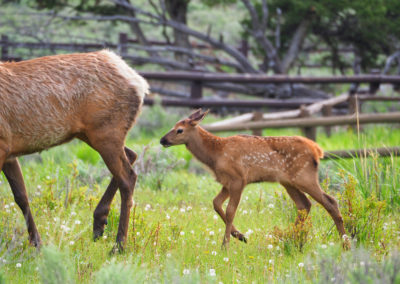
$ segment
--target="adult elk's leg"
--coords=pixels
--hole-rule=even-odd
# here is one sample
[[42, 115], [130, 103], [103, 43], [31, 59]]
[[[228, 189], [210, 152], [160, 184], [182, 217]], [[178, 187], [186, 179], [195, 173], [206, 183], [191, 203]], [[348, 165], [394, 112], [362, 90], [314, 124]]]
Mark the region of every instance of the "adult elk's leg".
[[239, 180], [236, 180], [232, 181], [229, 187], [229, 196], [230, 196], [228, 204], [226, 210], [226, 227], [225, 234], [222, 246], [226, 248], [228, 248], [230, 239], [230, 237], [232, 230], [233, 222], [236, 212], [238, 206], [240, 202], [241, 196], [244, 186], [244, 185], [243, 181]]
[[3, 167], [3, 171], [9, 183], [13, 193], [15, 201], [21, 209], [25, 219], [29, 235], [30, 244], [40, 248], [41, 240], [34, 221], [30, 208], [26, 190], [20, 166], [17, 159], [13, 159], [4, 163]]
[[125, 133], [116, 127], [114, 129], [110, 127], [106, 129], [97, 129], [88, 133], [87, 136], [92, 147], [99, 152], [108, 168], [112, 174], [120, 190], [121, 198], [120, 218], [116, 242], [116, 246], [114, 250], [118, 249], [123, 252], [123, 247], [126, 241], [129, 222], [130, 211], [133, 205], [133, 200], [132, 200], [134, 188], [136, 183], [137, 176], [130, 164], [130, 163], [124, 150], [124, 143]]
[[[96, 208], [94, 212], [93, 235], [94, 241], [98, 238], [103, 235], [105, 225], [107, 224], [107, 218], [110, 210], [110, 206], [113, 199], [118, 188], [118, 184], [117, 180], [113, 177], [110, 183], [101, 199]], [[125, 146], [124, 149], [125, 153], [131, 165], [136, 161], [137, 156], [135, 152]]]
[[[214, 209], [219, 215], [226, 225], [226, 218], [225, 213], [223, 210], [222, 205], [224, 202], [229, 196], [229, 192], [227, 188], [223, 187], [218, 195], [214, 198], [213, 203]], [[239, 239], [239, 240], [244, 242], [247, 243], [247, 240], [244, 235], [237, 230], [233, 224], [232, 223], [232, 227], [231, 234], [232, 236]]]

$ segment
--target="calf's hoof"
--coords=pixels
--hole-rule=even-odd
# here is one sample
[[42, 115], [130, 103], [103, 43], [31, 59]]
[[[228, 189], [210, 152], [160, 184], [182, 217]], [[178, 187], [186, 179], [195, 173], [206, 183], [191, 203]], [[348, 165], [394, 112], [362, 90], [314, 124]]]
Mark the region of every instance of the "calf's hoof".
[[247, 238], [243, 235], [245, 234], [243, 234], [238, 231], [234, 231], [236, 232], [232, 232], [231, 235], [241, 241], [245, 243], [247, 243]]
[[343, 235], [342, 238], [343, 241], [342, 246], [344, 250], [350, 250], [351, 248], [351, 242], [348, 236], [347, 235]]

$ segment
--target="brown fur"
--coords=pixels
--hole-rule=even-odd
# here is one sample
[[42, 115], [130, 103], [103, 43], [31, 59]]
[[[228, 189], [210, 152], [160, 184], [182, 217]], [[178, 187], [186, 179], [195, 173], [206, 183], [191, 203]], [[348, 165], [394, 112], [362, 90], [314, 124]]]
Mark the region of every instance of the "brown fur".
[[[332, 217], [341, 236], [345, 234], [342, 217], [335, 199], [323, 192], [319, 185], [318, 178], [318, 170], [317, 166], [320, 158], [323, 157], [323, 151], [315, 142], [299, 136], [287, 137], [264, 137], [245, 135], [238, 135], [224, 138], [213, 135], [197, 125], [207, 115], [198, 110], [187, 119], [179, 122], [159, 141], [165, 146], [169, 146], [181, 144], [185, 144], [188, 150], [200, 161], [209, 167], [223, 187], [221, 191], [214, 200], [214, 208], [226, 224], [226, 230], [223, 245], [227, 244], [231, 234], [235, 237], [245, 241], [245, 237], [233, 226], [233, 221], [244, 187], [248, 184], [258, 182], [278, 182], [284, 186], [299, 210], [310, 210], [311, 203], [304, 193], [308, 194], [318, 202], [323, 205]], [[225, 214], [222, 208], [223, 201], [230, 198]]]
[[124, 146], [126, 134], [133, 125], [142, 105], [144, 95], [148, 90], [148, 83], [126, 64], [121, 58], [108, 50], [97, 52], [51, 56], [15, 63], [4, 63], [0, 65], [0, 167], [5, 173], [10, 183], [16, 201], [24, 213], [28, 226], [31, 244], [40, 246], [40, 239], [31, 214], [22, 177], [16, 157], [22, 155], [44, 150], [69, 141], [75, 137], [83, 140], [99, 152], [113, 175], [113, 179], [106, 193], [107, 198], [98, 205], [97, 212], [103, 212], [101, 216], [95, 213], [94, 234], [96, 238], [102, 234], [109, 207], [116, 190], [120, 188], [122, 199], [120, 225], [117, 238], [118, 245], [122, 245], [126, 238], [129, 214], [136, 175], [130, 165], [136, 159], [136, 155]]

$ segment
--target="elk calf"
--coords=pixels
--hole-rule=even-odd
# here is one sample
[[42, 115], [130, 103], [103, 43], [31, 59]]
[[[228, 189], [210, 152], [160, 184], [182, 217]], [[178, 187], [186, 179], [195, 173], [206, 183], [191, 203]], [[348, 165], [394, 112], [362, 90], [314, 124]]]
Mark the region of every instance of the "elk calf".
[[[310, 140], [302, 137], [262, 137], [246, 135], [240, 135], [224, 138], [215, 136], [202, 128], [198, 125], [208, 112], [203, 113], [199, 110], [187, 118], [178, 122], [159, 142], [166, 147], [181, 144], [185, 144], [188, 150], [200, 161], [210, 168], [215, 175], [218, 182], [222, 184], [222, 189], [213, 201], [214, 209], [226, 224], [226, 228], [223, 245], [227, 245], [230, 239], [230, 235], [242, 241], [247, 242], [245, 236], [237, 230], [233, 224], [234, 217], [244, 188], [247, 184], [259, 182], [278, 182], [285, 187], [289, 195], [295, 203], [298, 210], [310, 211], [311, 203], [304, 193], [308, 194], [325, 208], [332, 217], [341, 236], [345, 235], [342, 217], [335, 199], [321, 189], [318, 180], [318, 168], [319, 160], [323, 155], [323, 151], [317, 144]], [[222, 204], [229, 198], [225, 214], [222, 208]]]
[[32, 216], [24, 183], [17, 157], [22, 155], [41, 151], [77, 138], [85, 142], [99, 152], [113, 176], [112, 180], [95, 211], [93, 228], [94, 238], [102, 236], [112, 200], [119, 187], [121, 196], [121, 212], [117, 238], [117, 247], [121, 249], [126, 239], [133, 193], [137, 176], [131, 166], [136, 158], [136, 154], [125, 146], [125, 137], [139, 113], [145, 94], [148, 90], [148, 83], [133, 70], [118, 56], [111, 51], [104, 50], [91, 53], [50, 56], [16, 63], [0, 63], [0, 168], [4, 173], [11, 187], [16, 202], [22, 210], [28, 228], [30, 244], [39, 246], [41, 241]]

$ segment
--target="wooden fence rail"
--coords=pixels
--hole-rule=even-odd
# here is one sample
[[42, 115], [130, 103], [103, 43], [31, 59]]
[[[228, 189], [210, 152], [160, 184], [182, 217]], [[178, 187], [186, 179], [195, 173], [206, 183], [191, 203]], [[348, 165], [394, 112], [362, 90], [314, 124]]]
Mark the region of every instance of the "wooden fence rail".
[[359, 124], [382, 123], [400, 123], [400, 112], [390, 112], [392, 113], [370, 114], [349, 115], [341, 116], [306, 118], [290, 119], [274, 121], [257, 121], [225, 126], [203, 126], [209, 131], [214, 132], [229, 131], [252, 130], [271, 128], [279, 128], [302, 127], [332, 126], [339, 125], [355, 125]]
[[381, 157], [400, 156], [400, 147], [383, 147], [381, 148], [372, 148], [349, 150], [326, 151], [323, 159], [330, 159], [351, 158], [364, 158], [372, 156], [377, 154]]

